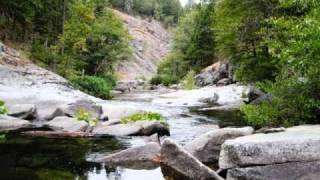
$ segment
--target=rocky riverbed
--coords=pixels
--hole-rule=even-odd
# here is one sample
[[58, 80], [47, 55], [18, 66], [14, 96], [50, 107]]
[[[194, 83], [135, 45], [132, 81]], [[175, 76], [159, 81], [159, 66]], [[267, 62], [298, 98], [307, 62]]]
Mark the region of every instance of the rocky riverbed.
[[[252, 179], [256, 180], [265, 179], [318, 179], [320, 167], [319, 162], [319, 155], [320, 127], [315, 125], [308, 125], [289, 128], [278, 128], [257, 130], [240, 123], [241, 117], [232, 115], [244, 103], [252, 102], [263, 95], [259, 92], [252, 88], [235, 84], [224, 86], [209, 86], [189, 91], [173, 89], [149, 90], [136, 91], [118, 95], [112, 101], [105, 101], [85, 94], [71, 87], [67, 80], [51, 72], [47, 71], [28, 62], [21, 62], [15, 52], [0, 54], [6, 62], [0, 65], [0, 99], [4, 100], [9, 110], [9, 114], [0, 116], [0, 132], [7, 134], [1, 135], [0, 146], [0, 159], [4, 170], [0, 177], [6, 179], [19, 179], [27, 177], [31, 179], [46, 179], [51, 176], [60, 179], [143, 179], [221, 179]], [[156, 121], [142, 121], [123, 124], [121, 118], [139, 112], [156, 112], [164, 115], [168, 127]], [[93, 124], [85, 121], [78, 121], [76, 113], [83, 108], [99, 121]], [[226, 121], [228, 127], [222, 128], [221, 123]]]

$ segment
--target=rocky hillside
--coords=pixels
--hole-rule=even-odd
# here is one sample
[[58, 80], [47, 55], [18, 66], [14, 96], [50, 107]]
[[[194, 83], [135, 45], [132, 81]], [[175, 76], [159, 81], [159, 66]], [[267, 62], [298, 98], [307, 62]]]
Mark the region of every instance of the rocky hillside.
[[149, 79], [156, 71], [156, 65], [169, 53], [170, 47], [170, 33], [157, 21], [153, 20], [143, 19], [139, 17], [133, 17], [129, 15], [116, 10], [113, 11], [122, 19], [130, 34], [132, 38], [131, 42], [131, 46], [133, 50], [133, 56], [129, 59], [127, 61], [123, 61], [118, 65], [117, 69], [121, 80], [134, 80], [143, 77]]
[[81, 99], [99, 100], [95, 98], [72, 88], [67, 80], [56, 74], [35, 65], [28, 60], [23, 59], [16, 50], [4, 45], [0, 41], [0, 99], [5, 101], [8, 104], [34, 104], [38, 106], [37, 110], [40, 117], [49, 111], [53, 111], [59, 105], [72, 102]]

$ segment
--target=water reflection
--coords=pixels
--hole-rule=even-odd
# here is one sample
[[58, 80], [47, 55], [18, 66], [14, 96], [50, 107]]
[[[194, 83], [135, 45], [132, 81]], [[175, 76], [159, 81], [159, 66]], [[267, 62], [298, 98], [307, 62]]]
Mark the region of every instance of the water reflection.
[[106, 167], [102, 164], [89, 162], [85, 159], [92, 154], [99, 153], [109, 153], [113, 151], [127, 148], [128, 144], [124, 142], [114, 139], [54, 139], [21, 137], [16, 135], [8, 135], [7, 140], [0, 142], [0, 179], [27, 180], [35, 180], [42, 179], [46, 180], [79, 179], [87, 179], [91, 180], [106, 179], [116, 180], [133, 179], [152, 177], [152, 179], [163, 179], [159, 169], [151, 170], [132, 170], [119, 167], [113, 168]]
[[88, 180], [136, 180], [140, 180], [144, 179], [148, 180], [164, 180], [160, 167], [152, 170], [138, 170], [128, 169], [120, 167], [118, 167], [114, 169], [108, 169], [107, 167], [105, 171], [98, 171], [100, 172], [95, 171], [89, 172], [88, 176]]
[[[126, 167], [111, 167], [96, 163], [91, 163], [88, 159], [98, 157], [112, 152], [121, 150], [129, 147], [141, 145], [145, 143], [141, 138], [114, 139], [61, 139], [31, 138], [18, 136], [13, 134], [8, 136], [6, 141], [0, 141], [0, 180], [74, 180], [72, 179], [81, 180], [142, 180], [146, 179], [155, 180], [162, 180], [164, 179], [160, 168], [136, 170]], [[217, 128], [217, 123], [222, 126], [231, 125], [242, 125], [241, 116], [238, 112], [233, 113], [227, 112], [190, 112], [189, 109], [180, 107], [169, 107], [153, 105], [147, 100], [143, 101], [144, 95], [138, 100], [132, 98], [135, 102], [107, 101], [115, 105], [119, 105], [124, 104], [149, 111], [153, 111], [158, 112], [164, 115], [170, 125], [171, 137], [180, 144], [185, 144], [200, 135]]]

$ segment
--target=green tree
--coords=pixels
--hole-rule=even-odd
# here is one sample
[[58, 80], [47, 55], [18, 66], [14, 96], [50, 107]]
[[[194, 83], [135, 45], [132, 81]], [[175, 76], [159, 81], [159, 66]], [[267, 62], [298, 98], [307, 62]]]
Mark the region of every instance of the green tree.
[[266, 41], [269, 44], [271, 56], [277, 59], [281, 65], [282, 69], [277, 77], [275, 82], [270, 82], [264, 85], [265, 90], [272, 95], [272, 101], [257, 106], [251, 105], [243, 107], [242, 110], [245, 114], [249, 123], [260, 127], [267, 125], [273, 126], [284, 125], [288, 126], [309, 123], [319, 123], [319, 116], [320, 98], [319, 94], [320, 86], [320, 82], [319, 78], [320, 74], [319, 66], [320, 52], [319, 48], [320, 36], [319, 23], [320, 13], [320, 6], [319, 2], [310, 0], [305, 0], [301, 1], [291, 1], [281, 2], [280, 7], [283, 13], [282, 17], [275, 17], [268, 19], [272, 27], [273, 38]]
[[218, 2], [215, 8], [216, 29], [217, 53], [220, 58], [230, 60], [236, 69], [236, 75], [239, 80], [250, 82], [254, 82], [266, 80], [274, 80], [274, 79], [279, 71], [277, 60], [271, 57], [269, 47], [265, 43], [264, 39], [270, 37], [270, 27], [266, 21], [269, 18], [277, 14], [278, 0], [223, 0]]
[[[187, 74], [191, 70], [198, 72], [209, 65], [215, 62], [215, 50], [214, 19], [214, 1], [211, 2], [199, 4], [190, 9], [180, 18], [177, 26], [174, 30], [173, 45], [171, 54], [158, 66], [158, 75], [156, 79], [160, 84], [162, 79], [164, 84], [170, 84], [175, 83], [179, 80], [183, 79]], [[170, 76], [172, 81], [168, 81], [168, 80]]]

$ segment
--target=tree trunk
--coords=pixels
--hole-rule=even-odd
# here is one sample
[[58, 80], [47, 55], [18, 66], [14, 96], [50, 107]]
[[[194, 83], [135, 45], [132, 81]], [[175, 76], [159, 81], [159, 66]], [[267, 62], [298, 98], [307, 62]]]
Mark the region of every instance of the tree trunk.
[[133, 6], [133, 0], [126, 0], [125, 5], [125, 11], [129, 14], [133, 13], [132, 12]]
[[[65, 31], [65, 27], [64, 27], [66, 19], [66, 12], [67, 0], [63, 0], [63, 7], [62, 22], [62, 32], [61, 30], [62, 34], [62, 37], [64, 35]], [[64, 53], [65, 48], [63, 44], [61, 51], [62, 56]]]

